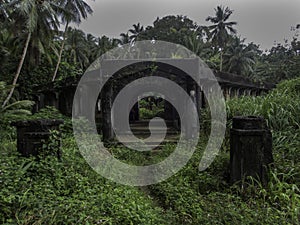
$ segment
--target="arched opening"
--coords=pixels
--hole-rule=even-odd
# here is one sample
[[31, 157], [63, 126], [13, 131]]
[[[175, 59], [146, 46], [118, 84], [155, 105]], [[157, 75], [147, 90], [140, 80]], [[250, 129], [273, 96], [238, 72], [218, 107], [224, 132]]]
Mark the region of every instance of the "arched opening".
[[[165, 78], [175, 83], [187, 93], [191, 96], [191, 98], [195, 103], [198, 113], [203, 105], [201, 90], [193, 79], [183, 71], [169, 64], [158, 62], [138, 62], [130, 65], [116, 72], [106, 83], [99, 96], [100, 105], [100, 111], [97, 110], [98, 118], [98, 123], [101, 124], [101, 130], [105, 141], [114, 138], [114, 133], [113, 129], [114, 125], [114, 114], [119, 112], [112, 112], [112, 106], [117, 96], [121, 91], [123, 89], [132, 82], [144, 77], [148, 77], [155, 76]], [[158, 117], [163, 118], [167, 127], [167, 135], [177, 135], [180, 130], [180, 119], [177, 112], [172, 103], [165, 99], [162, 93], [149, 93], [146, 89], [144, 93], [136, 93], [138, 94], [127, 101], [135, 103], [131, 106], [126, 106], [130, 112], [128, 118], [129, 124], [132, 131], [136, 136], [149, 136], [150, 132], [148, 128], [149, 122], [152, 118]], [[184, 107], [185, 102], [182, 102], [182, 106]], [[160, 130], [159, 126], [154, 128]]]

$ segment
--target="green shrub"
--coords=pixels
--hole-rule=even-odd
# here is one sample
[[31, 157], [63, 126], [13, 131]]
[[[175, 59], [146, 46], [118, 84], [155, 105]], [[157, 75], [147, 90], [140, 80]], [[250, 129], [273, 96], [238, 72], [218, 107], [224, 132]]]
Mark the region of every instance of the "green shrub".
[[1, 146], [0, 169], [0, 183], [1, 187], [0, 192], [0, 223], [25, 224], [172, 224], [171, 215], [167, 218], [169, 214], [162, 209], [154, 205], [150, 197], [147, 196], [136, 188], [117, 184], [104, 179], [90, 168], [80, 154], [73, 138], [65, 138], [63, 142], [63, 151], [64, 153], [62, 161], [58, 161], [55, 157], [50, 156], [37, 161], [33, 158], [25, 158], [18, 155], [15, 144], [8, 141]]

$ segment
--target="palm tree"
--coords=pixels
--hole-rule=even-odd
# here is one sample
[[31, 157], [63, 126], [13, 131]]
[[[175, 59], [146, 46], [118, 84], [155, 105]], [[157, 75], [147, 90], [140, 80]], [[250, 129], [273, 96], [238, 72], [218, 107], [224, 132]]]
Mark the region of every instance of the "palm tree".
[[89, 60], [91, 61], [95, 61], [94, 60], [102, 55], [108, 51], [118, 46], [119, 40], [117, 39], [110, 39], [106, 36], [104, 34], [104, 36], [96, 38], [95, 40], [95, 44], [93, 48], [89, 48], [91, 49], [92, 57], [93, 55], [93, 60]]
[[0, 29], [0, 59], [1, 57], [0, 66], [0, 71], [3, 71], [4, 66], [7, 60], [9, 55], [10, 55], [13, 50], [14, 43], [14, 39], [13, 34], [6, 29], [2, 29], [1, 31]]
[[91, 34], [87, 34], [86, 37], [86, 42], [87, 42], [86, 44], [89, 50], [88, 53], [88, 60], [89, 62], [93, 62], [96, 58], [95, 50], [97, 46], [97, 38]]
[[138, 40], [137, 39], [140, 34], [140, 33], [144, 31], [144, 27], [140, 25], [140, 23], [136, 24], [134, 24], [133, 27], [134, 28], [129, 30], [129, 31], [131, 34], [129, 37], [130, 42], [134, 42]]
[[227, 7], [225, 8], [222, 6], [218, 6], [215, 10], [215, 16], [211, 17], [211, 16], [207, 17], [206, 21], [209, 21], [213, 23], [213, 25], [207, 27], [210, 33], [209, 32], [209, 37], [216, 46], [220, 48], [220, 71], [222, 71], [222, 55], [230, 34], [236, 34], [236, 30], [232, 27], [238, 23], [234, 22], [228, 22], [229, 17], [234, 12]]
[[121, 37], [119, 42], [121, 43], [119, 44], [125, 45], [123, 44], [128, 44], [130, 42], [130, 38], [128, 32], [126, 33], [121, 33], [120, 36]]
[[228, 72], [235, 73], [241, 75], [245, 75], [250, 73], [253, 72], [253, 68], [255, 63], [255, 59], [258, 54], [258, 47], [252, 43], [251, 42], [248, 46], [244, 44], [245, 39], [241, 40], [238, 37], [234, 37], [229, 46], [226, 48], [226, 52], [224, 54], [224, 64], [226, 67]]
[[186, 47], [197, 55], [202, 59], [204, 59], [208, 54], [210, 50], [210, 48], [207, 48], [207, 43], [204, 43], [201, 33], [200, 34], [197, 30], [190, 35], [185, 37], [185, 39], [184, 46]]
[[14, 22], [18, 28], [19, 26], [21, 31], [20, 37], [22, 34], [22, 32], [25, 32], [26, 38], [22, 54], [21, 59], [18, 66], [17, 71], [14, 77], [10, 92], [5, 100], [2, 105], [3, 108], [8, 103], [12, 96], [24, 63], [28, 48], [32, 37], [37, 31], [38, 26], [42, 26], [46, 30], [57, 29], [58, 24], [58, 20], [55, 13], [55, 9], [56, 5], [52, 1], [48, 0], [39, 1], [33, 0], [18, 0], [14, 1], [10, 1], [7, 6], [9, 10], [6, 10], [12, 14], [8, 15], [15, 20]]
[[[30, 108], [33, 106], [34, 102], [27, 100], [24, 100], [20, 101], [14, 101], [13, 103], [3, 106], [3, 104], [0, 108], [0, 118], [6, 115], [26, 114], [31, 114]], [[7, 93], [11, 88], [10, 86], [6, 85], [6, 83], [0, 81], [0, 103], [2, 103], [7, 95]]]
[[54, 73], [52, 79], [52, 81], [54, 81], [57, 75], [58, 70], [61, 62], [62, 55], [64, 48], [66, 36], [65, 36], [68, 29], [70, 23], [73, 22], [77, 24], [81, 24], [81, 18], [86, 19], [88, 16], [88, 14], [92, 14], [93, 12], [92, 8], [83, 0], [60, 0], [62, 9], [65, 9], [61, 14], [62, 23], [65, 23], [65, 29], [63, 34], [62, 41], [58, 57], [58, 59]]
[[66, 45], [65, 47], [67, 55], [68, 53], [69, 63], [76, 65], [78, 65], [83, 71], [89, 64], [88, 51], [89, 51], [85, 34], [84, 32], [78, 29], [73, 29], [69, 27], [69, 28], [66, 35]]
[[7, 9], [8, 0], [3, 0], [1, 4], [0, 5], [0, 23], [1, 23], [5, 22], [8, 18], [8, 14]]

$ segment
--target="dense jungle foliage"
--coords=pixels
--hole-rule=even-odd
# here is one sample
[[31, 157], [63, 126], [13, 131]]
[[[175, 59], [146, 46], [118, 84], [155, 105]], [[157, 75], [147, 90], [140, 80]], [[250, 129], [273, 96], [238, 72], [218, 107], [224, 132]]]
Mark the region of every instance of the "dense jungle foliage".
[[[300, 162], [300, 122], [300, 78], [280, 83], [278, 87], [265, 96], [253, 97], [233, 98], [227, 102], [228, 114], [228, 130], [233, 115], [263, 115], [267, 120], [273, 134], [273, 142], [274, 166], [269, 173], [270, 181], [267, 187], [263, 187], [255, 178], [247, 184], [247, 188], [243, 188], [238, 185], [230, 186], [228, 182], [229, 148], [229, 143], [226, 139], [220, 152], [213, 164], [205, 171], [199, 172], [198, 165], [207, 140], [207, 131], [203, 131], [196, 151], [189, 163], [178, 173], [162, 183], [141, 188], [120, 185], [101, 177], [89, 167], [79, 152], [73, 136], [69, 119], [61, 115], [53, 108], [45, 109], [34, 115], [23, 118], [64, 118], [62, 145], [63, 156], [61, 162], [51, 155], [38, 161], [34, 158], [25, 158], [20, 156], [16, 149], [15, 130], [11, 129], [8, 123], [14, 119], [2, 120], [1, 127], [6, 128], [1, 131], [2, 136], [0, 172], [0, 214], [1, 222], [5, 224], [298, 224], [300, 216]], [[135, 165], [151, 164], [160, 161], [169, 155], [174, 149], [174, 145], [168, 144], [163, 147], [162, 151], [144, 154], [115, 145], [111, 149], [115, 157]]]
[[43, 1], [29, 0], [3, 0], [0, 5], [0, 66], [1, 76], [0, 80], [9, 84], [18, 85], [12, 93], [16, 98], [25, 99], [31, 98], [32, 93], [38, 85], [52, 81], [63, 80], [68, 77], [80, 77], [90, 64], [101, 55], [109, 50], [121, 45], [141, 40], [162, 40], [180, 44], [194, 52], [212, 68], [249, 77], [257, 81], [279, 82], [284, 79], [291, 79], [299, 76], [300, 66], [300, 43], [298, 39], [300, 26], [296, 24], [291, 29], [292, 41], [285, 40], [283, 44], [279, 42], [270, 49], [266, 50], [240, 36], [235, 26], [238, 22], [229, 20], [233, 10], [223, 6], [215, 7], [215, 15], [207, 17], [207, 22], [212, 25], [197, 24], [186, 16], [178, 15], [171, 15], [156, 19], [151, 26], [144, 27], [139, 22], [126, 32], [120, 34], [120, 38], [110, 38], [106, 36], [96, 37], [91, 34], [87, 34], [71, 25], [78, 24], [93, 12], [92, 8], [83, 0], [70, 1], [66, 0]]
[[[300, 218], [300, 42], [298, 38], [300, 25], [290, 28], [293, 35], [292, 41], [284, 41], [265, 51], [256, 44], [249, 42], [238, 34], [235, 21], [231, 21], [232, 10], [227, 7], [217, 6], [213, 15], [207, 17], [208, 26], [200, 25], [183, 15], [171, 15], [156, 19], [151, 26], [144, 27], [139, 22], [126, 32], [120, 34], [120, 38], [96, 37], [72, 26], [79, 23], [93, 12], [92, 8], [83, 0], [1, 0], [0, 5], [0, 175], [0, 224], [200, 224], [300, 224]], [[198, 171], [199, 163], [207, 142], [210, 124], [209, 109], [203, 109], [201, 120], [202, 131], [197, 149], [189, 163], [175, 175], [163, 182], [145, 187], [134, 187], [117, 184], [102, 177], [90, 168], [80, 153], [72, 133], [72, 121], [52, 107], [48, 107], [31, 116], [32, 96], [38, 86], [52, 81], [57, 85], [63, 85], [67, 77], [79, 78], [93, 61], [109, 50], [127, 43], [133, 44], [140, 40], [162, 40], [180, 44], [191, 50], [202, 59], [213, 69], [245, 76], [261, 83], [267, 82], [276, 83], [277, 87], [265, 95], [256, 97], [246, 96], [231, 99], [226, 102], [227, 112], [227, 136], [217, 157], [211, 166], [205, 171]], [[274, 164], [269, 172], [270, 181], [266, 187], [254, 179], [248, 180], [246, 185], [229, 185], [229, 131], [232, 117], [238, 115], [259, 115], [265, 117], [273, 135], [273, 144]], [[40, 118], [64, 119], [64, 124], [61, 128], [62, 152], [62, 160], [52, 156], [47, 156], [38, 159], [34, 157], [25, 158], [17, 151], [16, 130], [10, 125], [13, 121]], [[174, 144], [165, 144], [160, 152], [139, 153], [118, 145], [111, 146], [110, 150], [117, 158], [134, 165], [152, 164], [166, 158], [174, 149]], [[145, 120], [162, 113], [161, 105], [152, 105], [145, 98], [141, 103], [143, 109], [140, 113]]]

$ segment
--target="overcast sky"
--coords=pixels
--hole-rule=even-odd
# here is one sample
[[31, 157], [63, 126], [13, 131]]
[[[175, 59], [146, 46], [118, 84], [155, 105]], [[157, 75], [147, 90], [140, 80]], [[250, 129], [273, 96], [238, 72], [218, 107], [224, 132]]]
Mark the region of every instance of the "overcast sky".
[[247, 38], [247, 42], [253, 42], [260, 45], [262, 49], [271, 48], [275, 40], [282, 43], [285, 38], [290, 38], [293, 34], [290, 30], [291, 26], [295, 26], [296, 24], [300, 24], [300, 0], [204, 0], [94, 0], [86, 0], [92, 7], [95, 13], [80, 25], [80, 29], [98, 36], [106, 35], [106, 36], [119, 38], [119, 34], [123, 32], [127, 32], [133, 25], [139, 22], [144, 26], [151, 25], [157, 17], [161, 18], [167, 15], [185, 15], [200, 25], [204, 25], [209, 24], [204, 20], [210, 15], [214, 15], [214, 9], [218, 5], [227, 6], [234, 11], [229, 20], [238, 22], [236, 28], [241, 37]]

